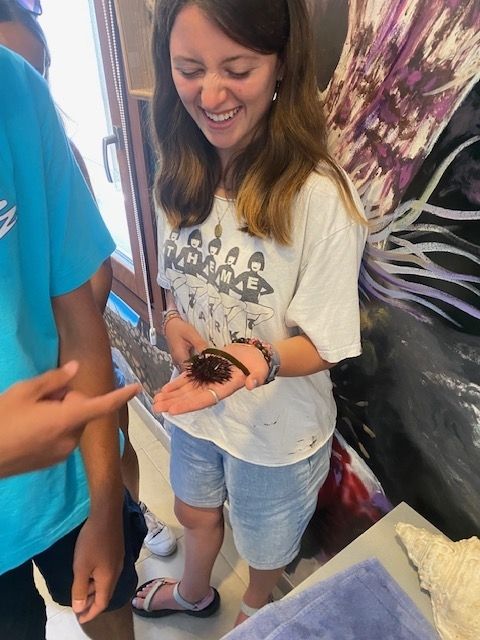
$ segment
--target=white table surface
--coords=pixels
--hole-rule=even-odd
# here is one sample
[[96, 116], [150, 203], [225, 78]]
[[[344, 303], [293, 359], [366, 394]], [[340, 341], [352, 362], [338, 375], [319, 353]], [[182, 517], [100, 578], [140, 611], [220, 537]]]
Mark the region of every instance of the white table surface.
[[319, 581], [323, 580], [357, 563], [372, 557], [377, 558], [394, 579], [415, 603], [424, 616], [433, 626], [433, 615], [429, 595], [420, 589], [417, 571], [410, 562], [403, 546], [395, 534], [394, 527], [396, 523], [403, 522], [425, 529], [433, 533], [441, 533], [433, 525], [405, 503], [400, 504], [311, 575], [290, 592], [286, 597], [299, 592]]

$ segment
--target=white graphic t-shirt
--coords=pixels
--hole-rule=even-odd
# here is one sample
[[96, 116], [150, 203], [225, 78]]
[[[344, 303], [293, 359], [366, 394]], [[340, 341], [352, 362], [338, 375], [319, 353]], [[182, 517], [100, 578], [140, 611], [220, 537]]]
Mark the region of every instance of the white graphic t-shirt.
[[[216, 196], [210, 217], [201, 225], [175, 230], [168, 225], [162, 212], [158, 210], [159, 285], [172, 291], [180, 314], [212, 345], [220, 348], [238, 337], [254, 337], [273, 342], [301, 333], [308, 336], [324, 359], [332, 363], [360, 354], [358, 274], [367, 231], [348, 216], [335, 185], [328, 178], [312, 173], [294, 202], [292, 244], [284, 248], [273, 241], [255, 238], [240, 230], [233, 202]], [[328, 441], [334, 429], [336, 412], [329, 372], [322, 372], [302, 377], [279, 377], [271, 383], [251, 391], [243, 389], [210, 408], [177, 416], [164, 415], [168, 420], [193, 436], [210, 440], [234, 456], [246, 461], [267, 466], [287, 465], [309, 457]], [[222, 227], [221, 238], [214, 236], [217, 225]], [[352, 191], [361, 210], [361, 203], [352, 185]]]

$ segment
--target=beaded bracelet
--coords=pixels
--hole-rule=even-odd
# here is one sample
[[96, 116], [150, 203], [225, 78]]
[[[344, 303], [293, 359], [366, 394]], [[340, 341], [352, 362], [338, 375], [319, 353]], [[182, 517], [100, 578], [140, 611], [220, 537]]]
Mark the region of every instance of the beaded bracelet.
[[241, 338], [236, 338], [231, 342], [235, 343], [248, 344], [253, 346], [260, 350], [266, 361], [269, 368], [272, 359], [273, 353], [273, 348], [271, 344], [263, 341], [257, 338], [251, 338], [239, 337]]
[[278, 353], [272, 345], [257, 338], [245, 338], [241, 337], [233, 340], [234, 343], [248, 344], [253, 346], [260, 350], [260, 351], [264, 357], [268, 367], [268, 372], [264, 384], [268, 384], [274, 380], [275, 380], [280, 368], [280, 358]]

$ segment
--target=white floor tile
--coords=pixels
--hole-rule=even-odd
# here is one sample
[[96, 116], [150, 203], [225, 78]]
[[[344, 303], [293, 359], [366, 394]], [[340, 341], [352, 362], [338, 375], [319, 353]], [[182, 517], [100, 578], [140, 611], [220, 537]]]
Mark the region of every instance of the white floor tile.
[[129, 436], [136, 450], [139, 448], [143, 448], [157, 441], [155, 436], [144, 424], [139, 415], [135, 410], [131, 402], [129, 405]]
[[62, 608], [63, 610], [59, 612], [54, 616], [47, 619], [47, 627], [46, 640], [86, 640], [88, 637], [83, 632], [71, 610], [67, 608]]
[[139, 460], [140, 472], [140, 498], [148, 507], [152, 511], [162, 520], [177, 530], [178, 535], [182, 535], [182, 530], [174, 514], [174, 496], [170, 486], [164, 476], [154, 464], [144, 449], [137, 449], [137, 455]]
[[170, 454], [160, 442], [156, 440], [155, 442], [151, 443], [144, 447], [145, 452], [155, 466], [165, 478], [169, 483], [169, 468]]

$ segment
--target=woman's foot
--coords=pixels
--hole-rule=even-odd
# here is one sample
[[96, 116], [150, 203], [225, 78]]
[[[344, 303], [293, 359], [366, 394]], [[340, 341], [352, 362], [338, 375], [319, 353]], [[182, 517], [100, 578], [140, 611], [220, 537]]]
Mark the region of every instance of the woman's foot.
[[[233, 627], [236, 627], [252, 616], [259, 611], [263, 607], [255, 608], [248, 605], [242, 600], [239, 613], [238, 614]], [[268, 602], [264, 606], [273, 602], [273, 597], [269, 596]]]
[[238, 626], [246, 620], [249, 619], [250, 616], [247, 615], [242, 612], [244, 611], [240, 611], [238, 614], [234, 624], [234, 628]]
[[150, 580], [139, 587], [132, 601], [132, 609], [138, 615], [145, 617], [161, 617], [176, 613], [184, 613], [198, 617], [208, 617], [218, 610], [220, 603], [220, 597], [216, 589], [210, 586], [210, 591], [206, 596], [196, 603], [190, 603], [183, 598], [178, 587], [179, 581], [169, 578], [160, 578], [158, 579]]
[[167, 609], [180, 610], [183, 608], [173, 599], [173, 589], [177, 581], [169, 578], [159, 578], [165, 582], [156, 589], [156, 580], [148, 581], [138, 588], [136, 592], [136, 596], [132, 599], [132, 606], [134, 610], [139, 609], [145, 611], [144, 604], [146, 599], [150, 594], [151, 598], [146, 609], [148, 611]]

